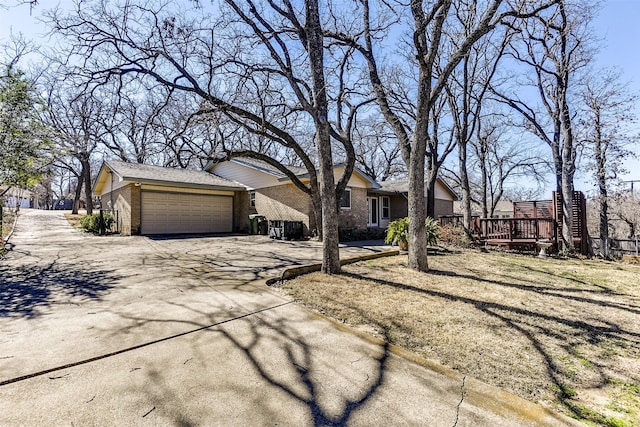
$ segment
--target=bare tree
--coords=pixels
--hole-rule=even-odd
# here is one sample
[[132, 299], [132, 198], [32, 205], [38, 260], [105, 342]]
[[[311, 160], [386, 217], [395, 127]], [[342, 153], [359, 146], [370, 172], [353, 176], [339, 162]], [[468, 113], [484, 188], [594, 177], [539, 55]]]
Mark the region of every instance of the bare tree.
[[401, 158], [400, 152], [400, 148], [395, 140], [395, 136], [384, 119], [378, 116], [374, 116], [363, 120], [358, 121], [358, 125], [354, 128], [354, 147], [357, 166], [368, 175], [378, 181], [383, 181], [402, 176], [406, 173], [406, 168]]
[[[454, 128], [454, 134], [458, 155], [458, 166], [460, 187], [462, 198], [463, 225], [469, 236], [471, 232], [471, 212], [472, 196], [468, 168], [470, 164], [468, 157], [468, 147], [476, 136], [481, 138], [487, 136], [484, 140], [477, 141], [476, 147], [486, 147], [489, 140], [487, 135], [482, 135], [481, 125], [483, 108], [487, 101], [487, 95], [492, 81], [512, 34], [512, 30], [505, 26], [492, 34], [492, 38], [485, 38], [481, 44], [474, 45], [462, 61], [459, 67], [451, 74], [449, 84], [445, 86], [446, 97], [451, 114]], [[470, 17], [456, 14], [466, 37], [474, 29], [476, 17], [474, 13]], [[483, 168], [482, 177], [482, 186], [484, 197], [482, 197], [483, 213], [487, 215], [487, 171]], [[482, 168], [489, 165], [486, 156], [482, 161], [478, 162]], [[486, 154], [484, 150], [480, 150], [475, 154]], [[492, 203], [492, 211], [496, 205]], [[500, 170], [505, 171], [501, 166]]]
[[584, 80], [581, 92], [581, 96], [585, 109], [581, 124], [586, 133], [585, 147], [589, 165], [592, 171], [598, 194], [597, 199], [599, 207], [599, 221], [600, 257], [609, 258], [609, 192], [612, 182], [616, 182], [622, 170], [622, 164], [624, 159], [634, 154], [629, 148], [631, 144], [638, 142], [638, 134], [633, 135], [629, 126], [636, 122], [636, 117], [632, 112], [638, 100], [638, 95], [630, 92], [628, 86], [622, 82], [620, 72], [609, 69], [594, 73]]
[[[318, 1], [308, 0], [300, 8], [287, 1], [281, 3], [225, 0], [226, 10], [213, 16], [200, 9], [184, 12], [170, 2], [161, 3], [140, 1], [109, 7], [103, 2], [83, 2], [78, 4], [75, 14], [65, 17], [53, 12], [50, 17], [56, 31], [74, 40], [71, 56], [82, 62], [76, 71], [98, 85], [114, 81], [125, 86], [133, 77], [155, 82], [173, 93], [188, 93], [199, 99], [199, 115], [219, 114], [248, 133], [280, 145], [285, 151], [294, 152], [309, 173], [310, 183], [304, 183], [278, 160], [254, 150], [225, 151], [228, 156], [251, 156], [267, 162], [287, 175], [298, 188], [310, 195], [317, 216], [321, 211], [323, 236], [323, 272], [334, 273], [339, 271], [337, 220], [337, 203], [353, 171], [354, 157], [351, 135], [355, 111], [369, 100], [352, 88], [359, 82], [344, 71], [354, 50], [344, 46], [325, 44], [322, 25], [331, 25], [334, 31], [341, 30], [346, 13], [338, 14], [339, 4], [328, 7], [327, 13], [336, 12], [331, 18], [322, 22]], [[347, 162], [344, 175], [334, 183], [332, 142], [342, 144]], [[298, 136], [313, 128], [319, 172], [309, 154], [306, 145], [299, 142]]]
[[78, 86], [70, 82], [66, 76], [67, 82], [56, 81], [50, 81], [50, 87], [47, 96], [47, 108], [45, 119], [53, 131], [53, 139], [55, 143], [56, 163], [59, 168], [65, 169], [72, 173], [77, 179], [72, 213], [77, 215], [83, 188], [87, 214], [91, 214], [93, 210], [91, 161], [94, 153], [103, 139], [105, 131], [100, 125], [101, 118], [105, 113], [102, 103], [95, 97], [99, 92], [77, 91]]
[[[409, 219], [409, 268], [421, 271], [428, 270], [424, 220], [426, 216], [424, 197], [425, 193], [425, 156], [428, 151], [428, 145], [434, 136], [429, 127], [435, 106], [446, 85], [451, 74], [461, 62], [475, 43], [503, 23], [513, 24], [514, 20], [534, 16], [549, 4], [526, 2], [510, 2], [494, 0], [484, 2], [443, 0], [433, 1], [412, 1], [406, 4], [382, 2], [371, 5], [370, 0], [361, 0], [361, 10], [357, 12], [363, 17], [362, 25], [350, 34], [336, 34], [332, 36], [354, 47], [361, 53], [367, 64], [369, 80], [375, 94], [379, 108], [396, 135], [408, 171], [409, 185], [408, 203]], [[410, 42], [405, 46], [406, 80], [397, 83], [410, 85], [412, 89], [398, 88], [393, 79], [387, 79], [382, 64], [386, 45], [382, 42], [392, 26], [397, 26]], [[452, 41], [449, 30], [459, 22], [455, 14], [469, 18], [473, 15], [479, 17], [464, 37]], [[384, 19], [387, 14], [391, 15], [392, 19]], [[405, 99], [415, 100], [406, 104]], [[410, 93], [411, 97], [399, 96]], [[434, 158], [432, 149], [430, 160]]]
[[628, 190], [613, 192], [615, 193], [609, 195], [609, 208], [611, 215], [611, 219], [616, 219], [623, 222], [627, 231], [623, 236], [629, 239], [632, 239], [636, 237], [640, 231], [640, 194], [632, 189], [629, 192]]
[[[571, 0], [558, 0], [553, 7], [516, 27], [518, 34], [511, 46], [510, 53], [516, 61], [529, 69], [531, 73], [526, 81], [518, 80], [513, 94], [509, 95], [496, 91], [502, 101], [511, 107], [522, 116], [525, 127], [548, 145], [552, 153], [556, 178], [556, 192], [562, 196], [562, 233], [563, 249], [568, 252], [574, 251], [572, 229], [574, 178], [580, 145], [575, 136], [574, 112], [572, 112], [572, 93], [579, 74], [590, 61], [592, 54], [590, 41], [589, 25], [594, 8], [592, 2], [579, 2]], [[528, 98], [517, 96], [523, 86], [533, 87], [538, 95], [540, 108]]]
[[506, 193], [514, 195], [514, 191], [508, 188], [509, 181], [526, 180], [530, 183], [535, 183], [539, 186], [544, 180], [544, 172], [548, 171], [549, 166], [543, 155], [521, 140], [508, 140], [514, 137], [515, 133], [502, 134], [499, 126], [487, 123], [478, 134], [477, 140], [472, 142], [472, 146], [475, 153], [475, 164], [481, 173], [480, 200], [483, 217], [493, 217], [497, 204], [503, 199]]

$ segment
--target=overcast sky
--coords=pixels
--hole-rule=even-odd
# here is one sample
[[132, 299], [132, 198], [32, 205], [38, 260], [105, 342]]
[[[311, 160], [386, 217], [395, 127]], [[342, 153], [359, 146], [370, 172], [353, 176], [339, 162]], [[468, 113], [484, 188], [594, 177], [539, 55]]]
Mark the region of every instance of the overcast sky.
[[[615, 66], [622, 69], [625, 79], [631, 82], [630, 89], [640, 93], [640, 21], [640, 0], [609, 0], [603, 2], [601, 10], [594, 22], [596, 34], [603, 39], [603, 46], [597, 57], [598, 66], [605, 67]], [[67, 0], [56, 1], [40, 0], [39, 5], [30, 13], [29, 5], [24, 5], [7, 9], [0, 7], [0, 42], [7, 39], [11, 31], [24, 34], [26, 38], [33, 39], [39, 44], [44, 45], [50, 42], [44, 35], [46, 31], [45, 27], [38, 23], [38, 18], [44, 10], [56, 4], [72, 4]], [[632, 180], [640, 180], [640, 160], [626, 163], [629, 174], [623, 179]], [[587, 178], [583, 176], [578, 179], [577, 189], [588, 191], [590, 186], [583, 182]], [[12, 0], [0, 0], [1, 4], [13, 3]], [[640, 104], [637, 109], [640, 116]], [[637, 130], [640, 134], [640, 123]]]

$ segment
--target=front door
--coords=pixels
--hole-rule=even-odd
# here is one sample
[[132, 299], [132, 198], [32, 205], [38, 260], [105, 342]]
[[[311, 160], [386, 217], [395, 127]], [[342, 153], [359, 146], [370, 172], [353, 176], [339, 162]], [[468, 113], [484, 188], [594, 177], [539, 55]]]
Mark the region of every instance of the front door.
[[378, 197], [367, 197], [368, 213], [368, 227], [379, 227], [378, 210]]

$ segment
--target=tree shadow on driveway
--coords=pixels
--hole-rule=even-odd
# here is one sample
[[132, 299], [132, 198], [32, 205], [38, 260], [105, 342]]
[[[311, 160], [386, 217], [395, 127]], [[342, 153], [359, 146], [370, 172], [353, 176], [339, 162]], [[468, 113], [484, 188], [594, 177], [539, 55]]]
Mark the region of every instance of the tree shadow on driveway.
[[[388, 338], [377, 345], [351, 342], [343, 349], [324, 348], [322, 334], [310, 333], [301, 325], [312, 320], [307, 317], [279, 315], [268, 309], [259, 313], [245, 315], [231, 321], [214, 324], [216, 318], [210, 317], [211, 327], [198, 322], [164, 319], [168, 322], [179, 322], [192, 326], [201, 338], [192, 338], [172, 345], [192, 347], [178, 351], [187, 359], [174, 360], [170, 370], [166, 364], [161, 368], [150, 365], [143, 368], [148, 382], [140, 389], [135, 389], [135, 395], [143, 389], [144, 399], [156, 410], [154, 416], [171, 417], [174, 425], [196, 425], [203, 422], [189, 415], [189, 410], [181, 404], [184, 396], [176, 381], [194, 375], [189, 385], [205, 394], [221, 392], [223, 396], [235, 395], [237, 400], [245, 402], [240, 413], [233, 415], [242, 418], [246, 409], [264, 419], [254, 421], [258, 424], [284, 418], [299, 419], [301, 407], [306, 414], [304, 424], [316, 426], [346, 426], [355, 413], [372, 399], [384, 384], [390, 355]], [[291, 405], [290, 410], [272, 412], [274, 399], [284, 405]], [[226, 374], [220, 374], [222, 357], [218, 358], [216, 351], [222, 351], [227, 368]], [[156, 322], [160, 320], [138, 317], [137, 323]], [[226, 410], [222, 407], [217, 409], [219, 416], [225, 416]], [[206, 318], [208, 313], [193, 309], [198, 315]], [[189, 370], [191, 365], [198, 366], [194, 372]], [[244, 388], [252, 383], [250, 391]], [[289, 303], [280, 306], [285, 310]], [[337, 358], [336, 354], [342, 354], [342, 358]]]
[[44, 310], [58, 304], [78, 304], [88, 299], [93, 300], [100, 299], [111, 288], [113, 283], [119, 278], [111, 272], [104, 270], [86, 270], [75, 266], [59, 265], [56, 260], [43, 267], [24, 266], [14, 267], [0, 264], [0, 318], [34, 318], [42, 315]]

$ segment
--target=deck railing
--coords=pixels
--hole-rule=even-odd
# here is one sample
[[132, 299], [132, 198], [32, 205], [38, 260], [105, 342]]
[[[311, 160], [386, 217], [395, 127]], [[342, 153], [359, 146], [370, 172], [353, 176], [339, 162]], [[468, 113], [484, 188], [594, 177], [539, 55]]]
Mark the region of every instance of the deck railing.
[[483, 218], [480, 221], [481, 237], [488, 240], [506, 240], [510, 241], [519, 240], [546, 240], [555, 241], [556, 238], [555, 231], [554, 219], [531, 218]]

